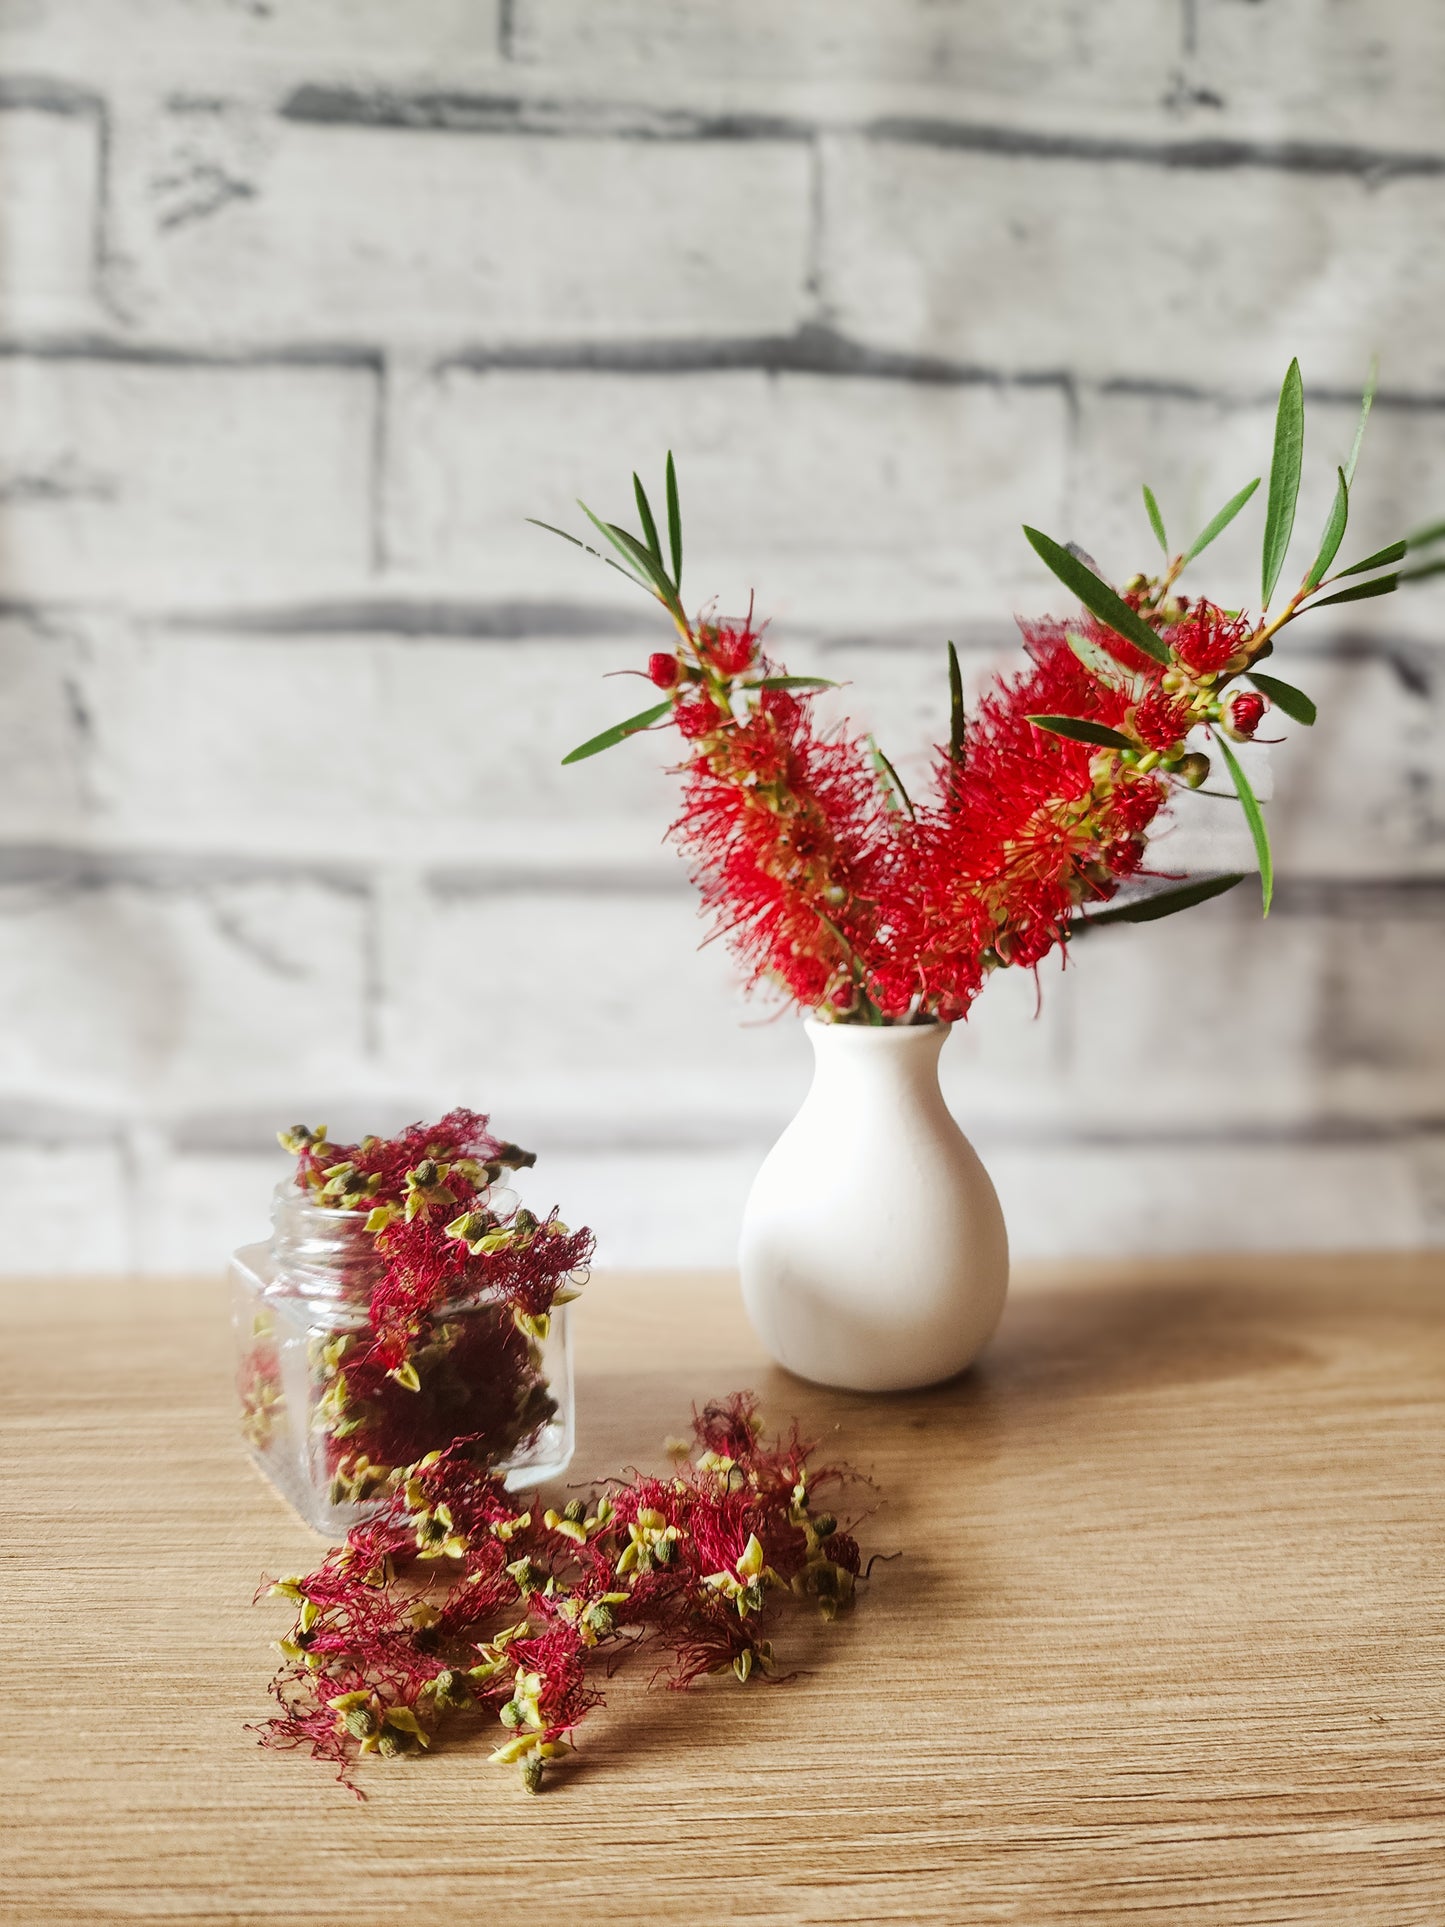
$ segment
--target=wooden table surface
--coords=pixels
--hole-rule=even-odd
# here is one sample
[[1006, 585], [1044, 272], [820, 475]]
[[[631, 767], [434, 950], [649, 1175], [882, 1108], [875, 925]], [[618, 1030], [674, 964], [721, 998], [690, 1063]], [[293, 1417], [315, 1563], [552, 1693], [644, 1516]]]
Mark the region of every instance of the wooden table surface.
[[480, 1734], [418, 1759], [366, 1762], [361, 1804], [307, 1756], [260, 1751], [245, 1724], [262, 1717], [282, 1602], [250, 1603], [260, 1574], [305, 1569], [318, 1544], [251, 1470], [234, 1440], [222, 1293], [210, 1282], [0, 1283], [3, 1534], [0, 1553], [0, 1919], [29, 1922], [598, 1922], [967, 1922], [1412, 1923], [1445, 1923], [1445, 1580], [1442, 1568], [1445, 1262], [1438, 1257], [1226, 1259], [1026, 1272], [984, 1362], [957, 1384], [924, 1394], [875, 1399], [819, 1391], [764, 1364], [728, 1278], [598, 1276], [578, 1312], [579, 1472], [654, 1461], [697, 1399], [752, 1384], [776, 1421], [795, 1415], [876, 1478], [883, 1499], [865, 1540], [905, 1556], [876, 1570], [855, 1614], [830, 1629], [799, 1617], [784, 1649], [811, 1670], [780, 1687], [712, 1681], [679, 1695], [621, 1676], [582, 1735], [582, 1759], [538, 1799], [486, 1760]]

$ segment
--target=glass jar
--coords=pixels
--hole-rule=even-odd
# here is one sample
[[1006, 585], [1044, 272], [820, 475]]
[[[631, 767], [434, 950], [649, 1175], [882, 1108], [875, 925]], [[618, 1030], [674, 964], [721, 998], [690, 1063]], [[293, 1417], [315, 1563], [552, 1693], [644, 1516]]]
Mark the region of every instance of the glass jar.
[[459, 1298], [436, 1309], [399, 1371], [368, 1360], [370, 1294], [386, 1269], [360, 1212], [322, 1207], [289, 1182], [275, 1191], [271, 1241], [238, 1249], [230, 1267], [242, 1436], [257, 1466], [311, 1526], [335, 1539], [382, 1506], [405, 1466], [462, 1436], [479, 1436], [479, 1448], [511, 1488], [558, 1476], [570, 1462], [574, 1444], [572, 1357], [566, 1307], [554, 1307], [541, 1339], [519, 1329], [509, 1306], [490, 1291]]

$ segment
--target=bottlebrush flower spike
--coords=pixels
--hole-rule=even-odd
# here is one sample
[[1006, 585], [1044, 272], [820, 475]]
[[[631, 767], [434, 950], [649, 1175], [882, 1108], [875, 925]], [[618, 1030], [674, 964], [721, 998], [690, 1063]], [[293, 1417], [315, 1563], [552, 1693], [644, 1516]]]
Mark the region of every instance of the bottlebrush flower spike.
[[[667, 458], [668, 556], [639, 481], [640, 537], [587, 513], [641, 586], [665, 608], [679, 639], [674, 656], [652, 656], [648, 675], [671, 696], [661, 710], [603, 732], [565, 760], [596, 753], [662, 717], [677, 726], [684, 803], [670, 836], [689, 859], [715, 934], [728, 941], [746, 977], [833, 1021], [878, 1023], [960, 1019], [995, 968], [1036, 966], [1145, 864], [1148, 838], [1175, 800], [1203, 782], [1211, 763], [1201, 743], [1215, 739], [1254, 838], [1267, 912], [1273, 869], [1263, 813], [1225, 739], [1253, 736], [1267, 704], [1258, 693], [1229, 686], [1271, 652], [1281, 631], [1307, 609], [1392, 592], [1403, 578], [1438, 573], [1445, 561], [1396, 570], [1407, 551], [1445, 544], [1445, 522], [1330, 575], [1345, 529], [1356, 457], [1373, 396], [1373, 370], [1356, 437], [1314, 559], [1279, 612], [1254, 614], [1179, 595], [1179, 577], [1255, 497], [1259, 477], [1237, 491], [1187, 549], [1169, 556], [1163, 516], [1152, 490], [1143, 490], [1151, 529], [1166, 553], [1163, 569], [1112, 588], [1077, 550], [1027, 528], [1029, 544], [1083, 607], [1080, 616], [1022, 624], [1031, 668], [996, 682], [966, 718], [955, 652], [949, 643], [949, 741], [934, 760], [930, 793], [913, 800], [873, 741], [814, 721], [817, 680], [792, 676], [766, 657], [758, 624], [688, 616], [681, 600], [681, 531], [675, 468]], [[1304, 392], [1294, 363], [1281, 389], [1265, 517], [1262, 574], [1267, 607], [1284, 566], [1296, 517]], [[1199, 880], [1109, 908], [1108, 921], [1145, 921], [1208, 899], [1242, 878]], [[1259, 680], [1296, 721], [1313, 722], [1314, 704], [1291, 684]]]

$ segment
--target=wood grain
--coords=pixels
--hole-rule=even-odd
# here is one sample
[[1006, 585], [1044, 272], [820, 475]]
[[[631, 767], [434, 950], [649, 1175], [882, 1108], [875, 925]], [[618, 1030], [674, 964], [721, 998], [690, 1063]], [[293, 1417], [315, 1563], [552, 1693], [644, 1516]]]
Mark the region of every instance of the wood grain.
[[753, 1383], [778, 1421], [795, 1414], [874, 1475], [882, 1498], [865, 1538], [905, 1556], [876, 1570], [858, 1613], [830, 1630], [799, 1621], [788, 1651], [812, 1670], [784, 1687], [713, 1682], [680, 1696], [619, 1678], [573, 1772], [532, 1800], [469, 1739], [421, 1761], [371, 1762], [359, 1804], [307, 1757], [259, 1751], [244, 1724], [262, 1716], [280, 1603], [250, 1604], [260, 1573], [301, 1569], [318, 1544], [248, 1468], [233, 1438], [222, 1296], [217, 1284], [140, 1281], [0, 1285], [4, 1370], [0, 1917], [16, 1924], [138, 1921], [388, 1923], [453, 1915], [464, 1921], [939, 1922], [1440, 1923], [1445, 1916], [1445, 1616], [1441, 1585], [1445, 1265], [1438, 1257], [1235, 1259], [1029, 1273], [986, 1360], [962, 1381], [931, 1393], [873, 1400], [819, 1391], [764, 1365], [727, 1278], [597, 1278], [578, 1317], [582, 1470], [653, 1458], [697, 1397]]

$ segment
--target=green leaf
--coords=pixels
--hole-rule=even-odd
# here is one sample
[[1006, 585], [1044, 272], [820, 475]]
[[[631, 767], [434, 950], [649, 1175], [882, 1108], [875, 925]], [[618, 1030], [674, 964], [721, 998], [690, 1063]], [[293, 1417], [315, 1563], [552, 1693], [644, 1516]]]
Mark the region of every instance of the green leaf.
[[961, 769], [966, 760], [966, 720], [960, 664], [955, 644], [950, 640], [947, 645], [950, 712], [949, 760]]
[[673, 705], [669, 699], [613, 726], [579, 746], [562, 759], [564, 765], [579, 762], [619, 743], [628, 737], [645, 729], [665, 715]]
[[1250, 668], [1247, 677], [1275, 706], [1292, 719], [1311, 727], [1317, 719], [1317, 706], [1304, 692], [1278, 678]]
[[1260, 478], [1256, 477], [1229, 500], [1205, 527], [1186, 554], [1186, 561], [1195, 559], [1232, 521], [1251, 498], [1260, 484]]
[[1124, 665], [1119, 662], [1102, 647], [1077, 632], [1067, 630], [1065, 639], [1072, 652], [1089, 673], [1106, 686], [1117, 688], [1135, 685], [1137, 680]]
[[1268, 916], [1273, 896], [1273, 859], [1267, 829], [1259, 803], [1239, 762], [1222, 734], [1216, 734], [1215, 740], [1231, 777], [1252, 836], [1258, 861], [1263, 901], [1263, 915]]
[[633, 477], [635, 497], [647, 548], [660, 571], [664, 569], [663, 561], [656, 523], [644, 488], [637, 473], [633, 472]]
[[604, 522], [579, 500], [579, 505], [592, 523], [630, 565], [633, 572], [664, 604], [679, 622], [686, 622], [673, 586], [659, 564], [655, 563], [649, 551], [627, 531], [618, 525]]
[[1293, 359], [1283, 381], [1277, 413], [1262, 555], [1262, 606], [1267, 608], [1282, 569], [1294, 524], [1302, 462], [1304, 405], [1302, 381], [1298, 361]]
[[680, 595], [682, 559], [682, 530], [678, 487], [673, 453], [669, 450], [666, 463], [666, 479], [665, 488], [673, 582]]
[[636, 582], [637, 578], [633, 570], [624, 568], [613, 558], [604, 554], [566, 531], [536, 518], [524, 518], [530, 524], [560, 537], [565, 541], [627, 576], [629, 580]]
[[1142, 491], [1149, 522], [1161, 549], [1167, 558], [1169, 552], [1169, 546], [1164, 524], [1155, 496], [1148, 485], [1144, 485]]
[[[1311, 604], [1312, 609], [1319, 609], [1336, 604], [1380, 596], [1394, 591], [1398, 586], [1400, 575], [1391, 573], [1351, 587]], [[1414, 573], [1427, 573], [1431, 571], [1417, 571]]]
[[1445, 537], [1445, 520], [1422, 527], [1407, 538], [1407, 545], [1410, 550], [1431, 546]]
[[834, 688], [839, 686], [836, 682], [817, 677], [794, 675], [778, 675], [744, 683], [742, 686], [749, 689], [761, 689], [782, 690], [798, 688]]
[[1331, 509], [1322, 535], [1320, 548], [1306, 580], [1308, 588], [1312, 589], [1320, 583], [1336, 556], [1343, 538], [1348, 517], [1349, 497], [1349, 486], [1345, 470], [1341, 467], [1337, 472], [1337, 486]]
[[1051, 714], [1032, 714], [1026, 719], [1035, 726], [1062, 737], [1099, 747], [1123, 751], [1136, 751], [1138, 746], [1131, 738], [1111, 728], [1087, 719]]
[[1349, 567], [1337, 571], [1331, 581], [1367, 572], [1376, 568], [1383, 568], [1402, 559], [1413, 545], [1411, 541], [1401, 540], [1391, 544]]
[[1445, 559], [1435, 561], [1399, 571], [1396, 579], [1401, 582], [1432, 577], [1445, 572]]
[[1103, 624], [1157, 662], [1166, 664], [1171, 660], [1168, 648], [1136, 612], [1105, 583], [1068, 550], [1037, 530], [1024, 526], [1026, 539], [1049, 568]]
[[867, 738], [872, 764], [884, 788], [885, 800], [890, 810], [897, 813], [901, 808], [912, 818], [916, 813], [903, 783], [891, 761], [881, 749], [873, 736]]
[[[655, 590], [654, 573], [650, 560], [633, 538], [627, 538], [627, 543], [619, 539], [624, 532], [605, 522], [591, 511], [579, 498], [578, 505], [593, 525], [614, 550], [624, 558], [628, 572], [645, 587]], [[646, 568], [639, 568], [634, 551], [646, 561]]]
[[1075, 931], [1116, 923], [1145, 923], [1173, 914], [1226, 893], [1245, 880], [1244, 873], [1231, 873], [1179, 885], [1077, 920], [1073, 927]]
[[1378, 357], [1372, 357], [1362, 398], [1361, 412], [1350, 454], [1343, 471], [1344, 479], [1347, 486], [1352, 484], [1366, 426], [1375, 396], [1378, 378]]

